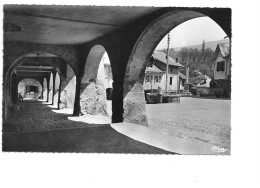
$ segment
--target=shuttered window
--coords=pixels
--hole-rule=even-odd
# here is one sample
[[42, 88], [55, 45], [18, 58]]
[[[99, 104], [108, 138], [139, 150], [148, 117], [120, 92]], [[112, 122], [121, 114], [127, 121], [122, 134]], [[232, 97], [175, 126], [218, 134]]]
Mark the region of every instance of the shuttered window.
[[220, 61], [222, 62], [217, 62], [217, 70], [216, 71], [218, 72], [226, 70], [225, 69], [225, 61]]

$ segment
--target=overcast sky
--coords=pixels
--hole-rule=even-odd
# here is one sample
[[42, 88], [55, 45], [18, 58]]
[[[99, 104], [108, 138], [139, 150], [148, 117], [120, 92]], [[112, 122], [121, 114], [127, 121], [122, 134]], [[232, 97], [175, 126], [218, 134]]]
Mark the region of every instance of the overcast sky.
[[[208, 17], [204, 17], [200, 18], [197, 18], [187, 21], [173, 29], [170, 33], [171, 39], [170, 44], [170, 48], [174, 48], [188, 46], [200, 44], [202, 44], [202, 41], [205, 40], [205, 42], [212, 41], [220, 40], [225, 39], [223, 38], [227, 36], [226, 34], [221, 28], [218, 24]], [[167, 48], [167, 35], [159, 44], [156, 49], [163, 49]]]

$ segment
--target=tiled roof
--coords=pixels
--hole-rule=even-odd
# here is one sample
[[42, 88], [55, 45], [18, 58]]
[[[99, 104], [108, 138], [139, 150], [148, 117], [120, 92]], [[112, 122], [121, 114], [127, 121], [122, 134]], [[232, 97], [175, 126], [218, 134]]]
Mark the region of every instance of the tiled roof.
[[[166, 60], [167, 54], [161, 51], [155, 50], [152, 56], [152, 57], [157, 60], [164, 63], [165, 64], [167, 64], [167, 58]], [[174, 60], [173, 58], [169, 57], [169, 65], [180, 67], [184, 67], [184, 66]]]
[[154, 65], [151, 66], [153, 67], [146, 67], [145, 73], [149, 73], [147, 72], [153, 73], [151, 72], [162, 73], [166, 71], [163, 71]]
[[215, 53], [214, 51], [214, 55], [212, 59], [212, 60], [217, 58], [217, 57], [219, 53], [220, 52], [222, 56], [223, 57], [227, 57], [229, 54], [229, 49], [230, 45], [227, 43], [219, 43], [216, 48]]

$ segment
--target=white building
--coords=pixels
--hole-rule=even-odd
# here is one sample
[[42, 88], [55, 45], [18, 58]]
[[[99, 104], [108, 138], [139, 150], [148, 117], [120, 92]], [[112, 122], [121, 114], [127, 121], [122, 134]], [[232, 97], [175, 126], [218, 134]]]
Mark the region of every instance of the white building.
[[211, 59], [214, 60], [214, 80], [226, 79], [230, 76], [231, 72], [231, 68], [229, 54], [229, 44], [219, 43], [221, 44], [218, 44], [215, 51], [214, 55], [215, 56]]
[[[167, 54], [161, 51], [154, 51], [154, 52], [147, 66], [145, 73], [145, 77], [143, 87], [145, 91], [158, 90], [158, 88], [161, 88], [164, 92], [166, 89], [166, 72], [167, 58]], [[184, 74], [180, 74], [179, 69], [180, 67], [184, 67], [179, 63], [178, 58], [177, 61], [170, 57], [169, 58], [168, 74], [167, 91], [172, 92], [179, 92], [182, 88], [183, 90], [183, 80], [187, 79], [186, 78]]]

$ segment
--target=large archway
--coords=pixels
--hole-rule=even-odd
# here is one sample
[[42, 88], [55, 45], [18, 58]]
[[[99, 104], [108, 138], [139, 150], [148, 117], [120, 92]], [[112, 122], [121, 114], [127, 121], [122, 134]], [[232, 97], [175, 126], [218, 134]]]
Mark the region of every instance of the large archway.
[[[35, 52], [27, 53], [17, 59], [10, 65], [5, 74], [4, 91], [3, 89], [4, 98], [3, 102], [5, 107], [4, 114], [5, 119], [7, 118], [10, 112], [10, 109], [17, 99], [18, 94], [14, 86], [18, 79], [29, 77], [38, 79], [42, 86], [42, 89], [40, 94], [42, 99], [50, 104], [54, 104], [58, 109], [61, 105], [64, 108], [74, 108], [75, 92], [75, 68], [71, 67], [69, 63], [60, 58], [56, 55], [41, 51], [37, 51]], [[66, 93], [66, 94], [61, 96], [59, 100], [57, 100], [59, 94]], [[63, 80], [58, 82], [59, 74], [60, 74]], [[57, 95], [58, 90], [62, 91]], [[56, 100], [53, 99], [56, 94]], [[63, 105], [62, 103], [67, 104]]]
[[156, 47], [166, 34], [179, 25], [189, 20], [196, 18], [207, 16], [199, 12], [188, 10], [175, 10], [167, 13], [159, 17], [146, 27], [136, 42], [134, 47], [128, 59], [124, 81], [124, 120], [130, 122], [147, 126], [148, 122], [146, 114], [145, 101], [143, 87], [144, 78], [146, 66], [152, 55]]
[[41, 84], [38, 80], [30, 78], [26, 78], [22, 80], [18, 83], [18, 92], [23, 98], [24, 99], [36, 99], [41, 98], [42, 89], [43, 89], [42, 85]]
[[96, 45], [92, 47], [87, 57], [83, 76], [81, 80], [80, 103], [81, 109], [81, 113], [84, 115], [90, 114], [93, 115], [103, 115], [108, 116], [107, 99], [107, 93], [106, 88], [112, 88], [111, 83], [112, 79], [112, 75], [110, 63], [108, 64], [105, 62], [109, 62], [109, 58], [104, 47], [100, 45]]

